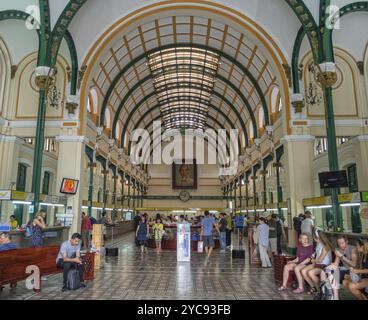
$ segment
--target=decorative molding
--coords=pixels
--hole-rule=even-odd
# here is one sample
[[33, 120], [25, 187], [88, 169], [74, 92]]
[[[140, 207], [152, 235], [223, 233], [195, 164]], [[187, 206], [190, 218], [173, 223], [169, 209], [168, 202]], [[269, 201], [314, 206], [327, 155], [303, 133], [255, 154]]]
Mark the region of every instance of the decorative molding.
[[[29, 120], [20, 120], [18, 121], [10, 121], [8, 122], [8, 126], [14, 128], [36, 128], [37, 124], [37, 121]], [[45, 123], [45, 127], [47, 128], [56, 127], [54, 128], [59, 128], [63, 126], [63, 122], [65, 121], [46, 121]]]
[[19, 145], [23, 145], [25, 142], [24, 140], [16, 136], [10, 136], [4, 135], [0, 135], [0, 142], [5, 142], [14, 143]]
[[368, 141], [368, 135], [361, 135], [363, 136], [358, 136], [357, 139], [359, 142], [363, 142]]
[[87, 144], [88, 144], [89, 140], [87, 137], [83, 136], [57, 136], [55, 137], [56, 141], [61, 142], [81, 142]]
[[[366, 119], [335, 119], [335, 126], [342, 126], [347, 127], [345, 126], [359, 127], [363, 127], [367, 125], [365, 123]], [[325, 120], [309, 119], [308, 120], [308, 125], [311, 126], [325, 126]]]
[[315, 140], [315, 136], [309, 135], [287, 135], [289, 136], [285, 136], [281, 139], [281, 143], [284, 144], [288, 143], [289, 142], [310, 142]]

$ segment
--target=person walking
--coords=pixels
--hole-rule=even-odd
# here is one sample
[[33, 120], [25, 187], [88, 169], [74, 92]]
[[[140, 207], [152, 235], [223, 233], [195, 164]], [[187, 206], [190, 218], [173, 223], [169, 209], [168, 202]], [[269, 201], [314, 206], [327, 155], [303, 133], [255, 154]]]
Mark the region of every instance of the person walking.
[[230, 213], [226, 218], [227, 225], [226, 226], [226, 247], [230, 248], [231, 244], [231, 240], [232, 224], [232, 218]]
[[31, 247], [42, 247], [43, 243], [43, 237], [42, 233], [43, 231], [46, 227], [45, 221], [46, 213], [45, 211], [41, 209], [37, 214], [34, 220], [31, 222], [32, 232], [30, 240], [31, 240]]
[[269, 248], [272, 255], [276, 255], [277, 253], [277, 237], [276, 224], [276, 220], [274, 217], [274, 215], [267, 211], [266, 216], [268, 222], [269, 230]]
[[202, 221], [201, 235], [203, 238], [203, 242], [208, 259], [211, 255], [214, 246], [213, 229], [215, 227], [219, 233], [219, 230], [214, 218], [210, 216], [210, 215], [209, 211], [205, 211], [205, 217]]
[[226, 250], [226, 243], [227, 225], [227, 221], [225, 217], [227, 215], [224, 213], [220, 213], [219, 229], [220, 233], [220, 244], [221, 252], [225, 252]]
[[82, 216], [81, 231], [82, 240], [83, 248], [88, 249], [90, 244], [90, 234], [92, 230], [92, 226], [90, 218], [87, 216], [85, 212], [82, 212]]
[[[135, 234], [136, 234], [139, 224], [141, 220], [141, 213], [137, 213], [139, 214], [135, 215], [134, 220], [134, 228]], [[139, 243], [137, 237], [135, 237], [135, 242], [136, 246], [139, 246]]]
[[144, 216], [142, 216], [137, 229], [136, 232], [136, 237], [138, 242], [141, 249], [141, 253], [147, 252], [148, 251], [147, 246], [148, 234], [148, 230], [147, 221]]
[[310, 211], [306, 211], [304, 217], [305, 215], [305, 217], [301, 223], [301, 233], [304, 234], [308, 235], [310, 245], [311, 244], [313, 244], [313, 235], [314, 223], [312, 217], [312, 215]]
[[270, 268], [272, 267], [270, 259], [268, 254], [269, 240], [269, 227], [266, 222], [266, 218], [262, 217], [259, 219], [260, 223], [257, 227], [258, 237], [258, 245], [260, 256], [260, 258], [262, 262], [262, 268]]

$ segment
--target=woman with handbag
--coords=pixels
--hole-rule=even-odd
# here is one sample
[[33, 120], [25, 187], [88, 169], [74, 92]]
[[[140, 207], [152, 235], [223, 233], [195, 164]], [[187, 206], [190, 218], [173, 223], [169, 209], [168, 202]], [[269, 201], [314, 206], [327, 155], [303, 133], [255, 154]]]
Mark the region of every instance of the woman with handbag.
[[365, 289], [367, 293], [368, 283], [368, 242], [360, 239], [357, 242], [356, 248], [359, 256], [358, 261], [357, 268], [350, 268], [350, 275], [345, 276], [345, 280], [343, 282], [344, 287], [348, 289], [358, 300], [368, 300], [362, 291]]
[[317, 244], [311, 262], [311, 264], [302, 269], [301, 273], [304, 280], [309, 284], [310, 288], [309, 294], [313, 294], [317, 293], [319, 286], [320, 281], [319, 277], [324, 267], [326, 267], [332, 263], [332, 253], [331, 248], [325, 235], [317, 230], [314, 235], [314, 239]]

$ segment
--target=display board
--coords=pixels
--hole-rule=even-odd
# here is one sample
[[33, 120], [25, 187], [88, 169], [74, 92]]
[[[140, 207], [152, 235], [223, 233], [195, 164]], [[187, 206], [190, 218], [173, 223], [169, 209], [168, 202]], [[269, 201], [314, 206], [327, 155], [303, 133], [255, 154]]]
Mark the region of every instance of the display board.
[[189, 262], [191, 258], [191, 239], [190, 224], [188, 223], [178, 223], [177, 226], [177, 261], [182, 262]]

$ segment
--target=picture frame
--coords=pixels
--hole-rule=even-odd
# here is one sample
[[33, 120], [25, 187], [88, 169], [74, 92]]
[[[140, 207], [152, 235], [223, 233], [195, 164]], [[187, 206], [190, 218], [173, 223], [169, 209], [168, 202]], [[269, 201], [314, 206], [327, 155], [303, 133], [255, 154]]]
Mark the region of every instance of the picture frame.
[[183, 160], [178, 161], [174, 161], [172, 165], [172, 188], [175, 190], [185, 190], [183, 189], [196, 190], [198, 187], [198, 179], [197, 164], [196, 160]]
[[60, 193], [72, 195], [76, 194], [78, 189], [79, 184], [79, 180], [71, 179], [67, 178], [63, 178], [62, 183], [60, 189]]

